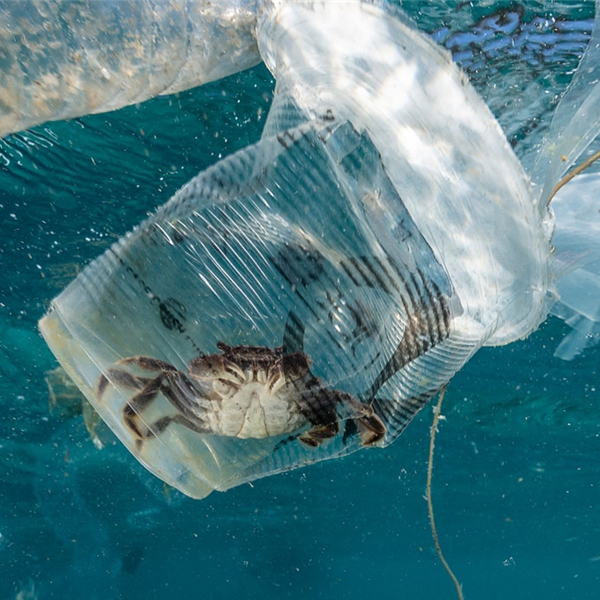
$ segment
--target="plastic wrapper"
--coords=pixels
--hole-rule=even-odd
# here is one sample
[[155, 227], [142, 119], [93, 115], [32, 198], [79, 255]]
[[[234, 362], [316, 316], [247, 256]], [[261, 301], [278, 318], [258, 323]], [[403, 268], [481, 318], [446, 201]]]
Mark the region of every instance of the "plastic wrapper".
[[[453, 319], [463, 311], [446, 273], [415, 226], [386, 175], [377, 152], [366, 134], [359, 134], [349, 122], [311, 124], [286, 133], [285, 137], [266, 139], [224, 161], [192, 180], [157, 214], [86, 269], [55, 302], [40, 326], [49, 344], [76, 383], [125, 444], [149, 468], [172, 485], [197, 498], [262, 475], [346, 453], [365, 445], [362, 406], [373, 406], [386, 427], [379, 445], [396, 439], [410, 419], [477, 347], [479, 341], [453, 329]], [[244, 428], [219, 436], [214, 421], [220, 414], [227, 425], [227, 391], [216, 399], [210, 395], [229, 380], [223, 371], [214, 379], [196, 380], [188, 366], [196, 357], [220, 355], [221, 346], [282, 349], [282, 355], [304, 354], [311, 364], [309, 377], [292, 381], [294, 406], [314, 405], [333, 412], [339, 430], [315, 447], [303, 441], [301, 434], [312, 427], [309, 418], [276, 435], [248, 436]], [[143, 406], [133, 398], [166, 369], [167, 364], [185, 375], [190, 384], [186, 397], [200, 416], [194, 427], [176, 421], [182, 411], [171, 397], [178, 384], [168, 379]], [[131, 405], [138, 409], [138, 425], [126, 417]], [[252, 377], [246, 373], [238, 385], [250, 385]], [[287, 394], [278, 403], [287, 411]], [[251, 410], [243, 414], [251, 428]]]
[[565, 320], [573, 330], [560, 343], [554, 355], [570, 361], [587, 348], [600, 343], [600, 173], [581, 174], [560, 192], [552, 203], [557, 217], [557, 227], [553, 238], [556, 245], [555, 266], [558, 276], [559, 299], [552, 309], [553, 314]]
[[[556, 297], [550, 242], [554, 224], [540, 188], [534, 188], [490, 111], [444, 51], [406, 22], [401, 13], [378, 4], [355, 2], [266, 2], [256, 4], [248, 20], [260, 55], [277, 80], [275, 96], [261, 141], [222, 161], [192, 180], [152, 217], [95, 261], [55, 300], [39, 327], [63, 367], [120, 439], [149, 470], [187, 494], [199, 498], [263, 476], [368, 447], [386, 446], [399, 436], [413, 417], [480, 346], [505, 344], [529, 335], [546, 317]], [[542, 170], [539, 179], [557, 177], [551, 169]]]

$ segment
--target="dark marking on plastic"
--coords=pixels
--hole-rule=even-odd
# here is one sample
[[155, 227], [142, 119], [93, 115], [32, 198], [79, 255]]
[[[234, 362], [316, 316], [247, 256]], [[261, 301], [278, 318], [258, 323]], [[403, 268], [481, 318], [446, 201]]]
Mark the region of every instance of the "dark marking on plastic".
[[166, 328], [170, 330], [177, 330], [181, 333], [185, 332], [185, 323], [187, 316], [187, 309], [183, 304], [174, 298], [171, 297], [159, 303], [159, 310], [161, 321]]

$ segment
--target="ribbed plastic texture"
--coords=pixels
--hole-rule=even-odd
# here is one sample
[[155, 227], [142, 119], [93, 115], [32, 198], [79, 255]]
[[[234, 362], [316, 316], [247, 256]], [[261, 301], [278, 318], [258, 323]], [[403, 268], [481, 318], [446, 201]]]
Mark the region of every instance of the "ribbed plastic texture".
[[[454, 325], [462, 310], [448, 276], [415, 226], [386, 175], [377, 151], [366, 134], [359, 134], [350, 123], [331, 119], [271, 137], [225, 160], [190, 182], [156, 215], [94, 262], [57, 298], [40, 326], [47, 342], [77, 384], [129, 449], [154, 473], [195, 498], [263, 475], [357, 450], [361, 445], [356, 405], [341, 402], [336, 408], [340, 433], [313, 449], [298, 439], [301, 430], [257, 440], [197, 433], [175, 422], [160, 431], [159, 419], [174, 413], [167, 394], [160, 390], [138, 417], [155, 436], [141, 442], [127, 424], [124, 410], [141, 387], [134, 377], [156, 378], [159, 369], [145, 369], [140, 361], [117, 362], [141, 355], [166, 362], [185, 374], [192, 358], [217, 353], [218, 341], [233, 346], [283, 346], [286, 353], [305, 352], [321, 388], [341, 390], [369, 407], [377, 397], [387, 398], [381, 417], [388, 427], [383, 444], [393, 441], [420, 407], [406, 413], [404, 399], [434, 392], [448, 380], [480, 344], [478, 338], [467, 339]], [[206, 407], [206, 389], [199, 385], [188, 394], [201, 413]], [[447, 340], [446, 350], [433, 354], [429, 351]], [[431, 357], [423, 363], [413, 362], [426, 352]], [[460, 345], [459, 353], [447, 350]]]

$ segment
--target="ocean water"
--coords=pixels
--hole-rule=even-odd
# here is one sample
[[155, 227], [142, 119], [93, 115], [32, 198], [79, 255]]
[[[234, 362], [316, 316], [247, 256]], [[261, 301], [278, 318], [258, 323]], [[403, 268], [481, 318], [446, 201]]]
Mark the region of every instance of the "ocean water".
[[[183, 184], [213, 162], [259, 139], [275, 84], [263, 66], [213, 84], [108, 114], [43, 125], [0, 141], [0, 274], [0, 598], [348, 598], [453, 598], [456, 593], [435, 552], [424, 495], [432, 409], [425, 409], [395, 444], [268, 478], [196, 502], [167, 487], [143, 469], [103, 425], [97, 425], [93, 438], [86, 428], [76, 394], [49, 375], [57, 365], [37, 331], [37, 322], [55, 295], [89, 262], [166, 200]], [[446, 395], [434, 458], [433, 497], [438, 531], [444, 553], [462, 585], [466, 599], [594, 599], [600, 597], [600, 348], [595, 347], [568, 363], [552, 355], [569, 328], [553, 317], [526, 340], [503, 348], [481, 350], [452, 381]], [[573, 73], [592, 29], [594, 3], [458, 4], [441, 2], [407, 2], [403, 5], [421, 28], [452, 51], [497, 115], [517, 153], [523, 156], [541, 140], [549, 115]], [[486, 17], [502, 24], [501, 34], [489, 35]], [[48, 380], [59, 402], [52, 404]]]

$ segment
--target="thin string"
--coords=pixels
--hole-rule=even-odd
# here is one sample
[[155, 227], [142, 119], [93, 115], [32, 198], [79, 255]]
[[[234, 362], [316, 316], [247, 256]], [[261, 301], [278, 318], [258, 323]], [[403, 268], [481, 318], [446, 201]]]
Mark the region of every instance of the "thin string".
[[446, 389], [446, 385], [441, 390], [438, 402], [434, 410], [434, 416], [431, 429], [426, 491], [428, 507], [432, 533], [437, 553], [445, 569], [454, 583], [459, 600], [464, 600], [462, 592], [461, 586], [453, 572], [444, 557], [441, 550], [435, 524], [434, 514], [432, 500], [431, 488], [433, 460], [435, 437], [443, 400]]
[[574, 169], [560, 180], [553, 189], [547, 201], [546, 206], [548, 206], [553, 198], [559, 190], [576, 176], [583, 171], [593, 164], [594, 162], [600, 158], [600, 150], [585, 161], [580, 165]]

